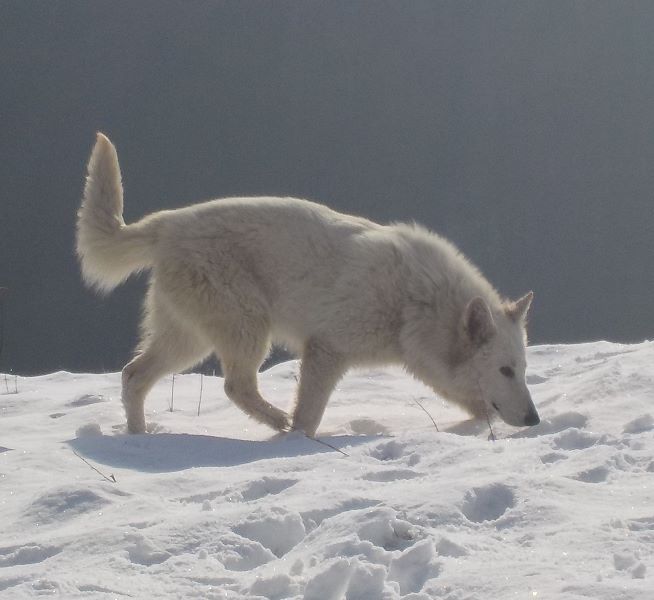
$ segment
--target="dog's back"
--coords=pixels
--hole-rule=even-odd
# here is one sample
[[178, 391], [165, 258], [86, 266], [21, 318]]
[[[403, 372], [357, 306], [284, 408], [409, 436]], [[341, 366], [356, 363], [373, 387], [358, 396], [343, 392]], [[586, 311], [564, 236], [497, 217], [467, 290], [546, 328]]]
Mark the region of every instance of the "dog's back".
[[171, 211], [163, 211], [147, 217], [156, 233], [151, 267], [159, 290], [172, 295], [213, 294], [216, 300], [215, 310], [221, 310], [220, 302], [229, 296], [238, 297], [244, 311], [253, 300], [265, 307], [275, 338], [300, 350], [309, 332], [321, 322], [345, 271], [355, 269], [366, 258], [361, 250], [367, 233], [382, 231], [383, 227], [361, 218], [341, 214], [315, 203], [293, 198], [262, 197], [220, 199]]

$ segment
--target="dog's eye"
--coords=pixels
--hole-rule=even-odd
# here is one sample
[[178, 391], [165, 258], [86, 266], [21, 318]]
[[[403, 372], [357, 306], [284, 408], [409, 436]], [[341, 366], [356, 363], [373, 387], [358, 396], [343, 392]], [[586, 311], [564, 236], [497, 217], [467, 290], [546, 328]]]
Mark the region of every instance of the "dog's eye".
[[508, 378], [515, 378], [515, 374], [514, 369], [508, 366], [503, 366], [499, 369], [501, 373], [501, 374]]

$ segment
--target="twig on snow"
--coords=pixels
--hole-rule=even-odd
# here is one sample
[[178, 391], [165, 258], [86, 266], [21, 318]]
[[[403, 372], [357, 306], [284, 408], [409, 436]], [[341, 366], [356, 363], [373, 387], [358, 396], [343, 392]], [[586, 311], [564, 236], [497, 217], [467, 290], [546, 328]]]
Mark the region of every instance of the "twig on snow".
[[433, 417], [432, 416], [418, 399], [414, 398], [411, 399], [428, 415], [428, 416], [432, 422], [437, 432], [441, 432], [440, 431]]
[[202, 398], [203, 388], [203, 375], [204, 374], [200, 373], [200, 390], [198, 406], [197, 415], [200, 416], [200, 411]]
[[12, 374], [14, 384], [13, 388], [14, 386], [13, 392], [9, 387], [9, 379], [7, 374], [5, 372], [4, 377], [4, 381], [7, 395], [8, 394], [18, 394], [18, 390], [17, 381], [18, 376], [16, 374]]
[[320, 444], [330, 448], [338, 452], [347, 457], [351, 456], [350, 455], [344, 451], [337, 447], [329, 443], [324, 441], [317, 438], [312, 438], [304, 434], [307, 439], [314, 441]]
[[115, 477], [112, 473], [108, 476], [103, 473], [73, 449], [72, 452], [92, 469], [100, 475], [106, 480], [113, 483], [118, 483]]
[[173, 412], [174, 406], [174, 391], [175, 379], [175, 375], [174, 372], [172, 376], [171, 393], [171, 398], [169, 408], [169, 412]]
[[302, 430], [298, 429], [291, 429], [288, 433], [298, 432], [302, 435], [307, 439], [327, 447], [338, 452], [347, 457], [351, 456], [344, 451], [337, 447], [327, 442], [315, 437], [311, 437], [307, 435]]
[[485, 412], [486, 418], [489, 428], [490, 433], [489, 436], [488, 440], [495, 442], [497, 439], [492, 429], [490, 417], [487, 410]]

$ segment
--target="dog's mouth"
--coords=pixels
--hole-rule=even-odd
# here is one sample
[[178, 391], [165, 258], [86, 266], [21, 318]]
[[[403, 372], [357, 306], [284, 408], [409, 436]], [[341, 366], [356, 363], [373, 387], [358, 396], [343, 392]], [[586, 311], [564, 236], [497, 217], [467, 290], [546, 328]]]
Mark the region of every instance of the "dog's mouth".
[[534, 426], [540, 424], [540, 418], [535, 408], [531, 409], [524, 418], [516, 420], [511, 414], [507, 417], [503, 415], [497, 403], [493, 401], [489, 403], [503, 421], [508, 424], [516, 427], [529, 426]]

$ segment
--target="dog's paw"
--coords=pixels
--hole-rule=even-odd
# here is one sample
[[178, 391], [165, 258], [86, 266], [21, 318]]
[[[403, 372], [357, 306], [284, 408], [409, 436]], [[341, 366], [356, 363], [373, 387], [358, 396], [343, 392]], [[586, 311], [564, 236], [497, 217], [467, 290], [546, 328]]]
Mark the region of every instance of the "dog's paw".
[[127, 424], [127, 433], [132, 434], [141, 434], [146, 433], [146, 425], [144, 417], [143, 419], [128, 419]]
[[274, 429], [282, 433], [286, 433], [292, 429], [291, 421], [289, 416], [286, 412], [271, 406], [269, 412], [266, 416], [266, 423]]

